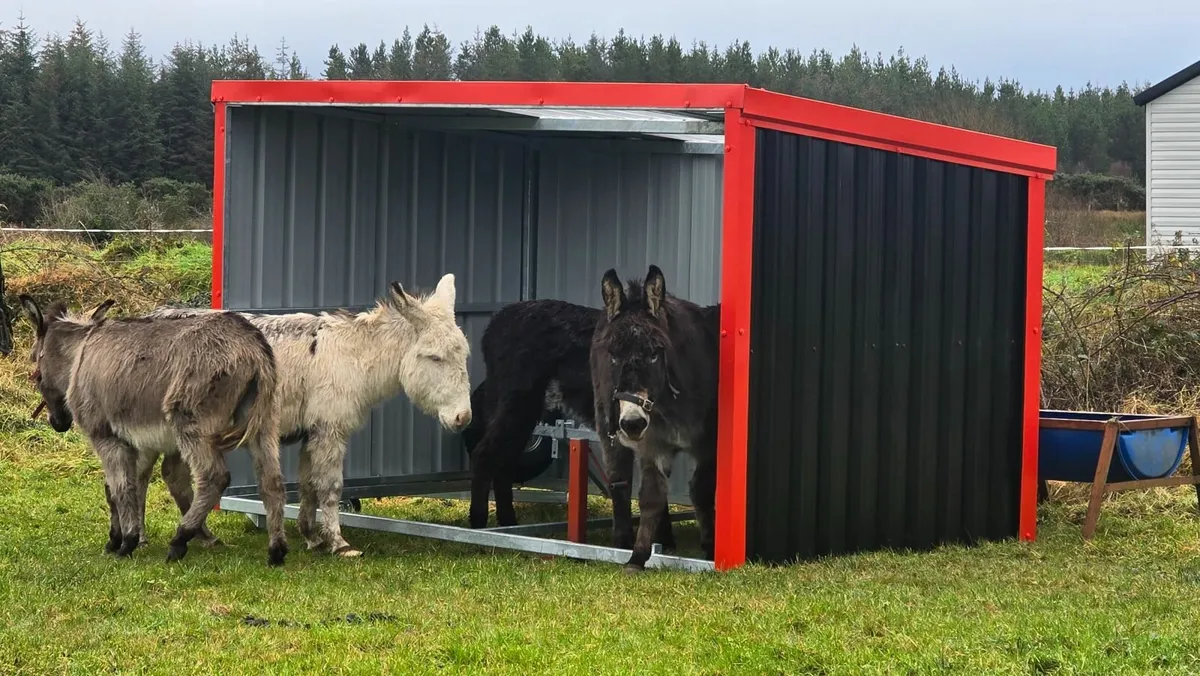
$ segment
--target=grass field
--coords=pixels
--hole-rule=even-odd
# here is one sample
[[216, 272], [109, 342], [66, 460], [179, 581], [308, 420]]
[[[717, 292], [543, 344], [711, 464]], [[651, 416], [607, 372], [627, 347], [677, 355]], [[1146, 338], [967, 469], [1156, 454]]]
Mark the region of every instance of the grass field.
[[[1037, 543], [1008, 542], [920, 554], [874, 553], [773, 568], [753, 566], [732, 573], [695, 575], [657, 571], [629, 578], [619, 568], [355, 530], [346, 532], [368, 554], [358, 561], [308, 553], [289, 522], [291, 553], [283, 570], [265, 566], [265, 535], [250, 528], [244, 515], [217, 512], [209, 522], [227, 548], [192, 548], [184, 561], [168, 566], [163, 557], [178, 514], [157, 479], [148, 506], [149, 547], [122, 561], [103, 554], [107, 516], [97, 462], [76, 436], [29, 429], [26, 408], [5, 405], [0, 449], [0, 655], [1, 673], [94, 673], [114, 670], [147, 673], [304, 673], [318, 668], [359, 672], [578, 673], [1193, 673], [1200, 668], [1200, 610], [1190, 602], [1200, 581], [1200, 524], [1195, 517], [1195, 494], [1185, 489], [1122, 496], [1106, 506], [1095, 541], [1080, 541], [1081, 504], [1052, 502], [1045, 510]], [[367, 511], [464, 524], [465, 505], [425, 499], [367, 502]], [[523, 520], [555, 516], [544, 507]]]
[[[1200, 527], [1194, 490], [1183, 488], [1127, 493], [1108, 500], [1094, 541], [1080, 539], [1084, 507], [1080, 490], [1060, 490], [1042, 509], [1037, 543], [995, 542], [972, 548], [948, 547], [922, 554], [881, 552], [772, 567], [753, 565], [731, 573], [695, 575], [658, 571], [630, 577], [614, 567], [350, 529], [345, 533], [367, 556], [353, 561], [308, 552], [289, 521], [290, 556], [282, 570], [266, 567], [266, 538], [240, 514], [213, 512], [208, 523], [227, 546], [212, 550], [194, 546], [183, 561], [168, 566], [163, 559], [179, 514], [156, 477], [147, 511], [150, 545], [125, 561], [103, 554], [108, 519], [98, 462], [76, 431], [61, 436], [28, 416], [37, 400], [28, 381], [28, 325], [17, 319], [17, 348], [0, 369], [0, 673], [306, 673], [320, 670], [359, 673], [671, 673], [738, 674], [979, 673], [1024, 674], [1198, 673], [1200, 667], [1200, 608], [1190, 603], [1200, 585]], [[207, 287], [204, 245], [170, 246], [148, 250], [110, 248], [47, 255], [47, 242], [6, 243], [7, 248], [24, 247], [32, 259], [5, 252], [10, 292], [56, 293], [82, 304], [119, 291], [173, 299], [199, 298]], [[399, 498], [365, 502], [364, 511], [465, 526], [465, 502]], [[1047, 265], [1047, 284], [1079, 289], [1103, 277], [1104, 266]], [[521, 512], [522, 522], [564, 519], [561, 507], [531, 506]], [[694, 524], [683, 524], [680, 540], [695, 543]]]

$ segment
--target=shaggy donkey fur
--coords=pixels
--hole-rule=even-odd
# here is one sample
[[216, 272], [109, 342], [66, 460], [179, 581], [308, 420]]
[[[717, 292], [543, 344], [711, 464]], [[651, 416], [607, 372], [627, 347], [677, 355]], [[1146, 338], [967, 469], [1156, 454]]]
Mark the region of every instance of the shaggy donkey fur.
[[[488, 490], [494, 491], [498, 526], [517, 525], [513, 501], [513, 484], [528, 480], [532, 471], [522, 466], [523, 452], [538, 421], [553, 411], [595, 430], [593, 391], [588, 357], [595, 328], [604, 315], [604, 311], [555, 299], [541, 299], [510, 303], [497, 312], [489, 322], [480, 344], [487, 375], [472, 394], [473, 422], [463, 432], [464, 444], [472, 461], [472, 491], [469, 524], [473, 529], [486, 527], [488, 519]], [[633, 472], [633, 454], [617, 443], [606, 449], [604, 455], [614, 513], [613, 535], [615, 547], [632, 548], [633, 538], [630, 489]], [[672, 530], [669, 520], [664, 520], [668, 541]]]
[[720, 305], [702, 307], [667, 293], [663, 273], [652, 264], [643, 284], [633, 280], [623, 289], [614, 269], [606, 272], [601, 283], [606, 315], [595, 331], [590, 360], [594, 392], [597, 430], [607, 453], [614, 442], [632, 449], [643, 476], [638, 498], [641, 517], [633, 552], [625, 569], [632, 572], [643, 569], [663, 522], [667, 522], [667, 480], [676, 453], [689, 453], [697, 463], [689, 488], [701, 531], [701, 545], [707, 558], [713, 558], [716, 473], [716, 435]]
[[[285, 442], [301, 441], [299, 486], [301, 498], [298, 526], [310, 549], [330, 549], [341, 556], [359, 556], [362, 552], [352, 548], [341, 534], [338, 511], [343, 485], [343, 463], [348, 439], [366, 420], [372, 408], [403, 391], [419, 409], [438, 418], [444, 428], [455, 433], [471, 421], [470, 389], [466, 365], [469, 354], [468, 341], [454, 319], [455, 294], [454, 275], [446, 274], [428, 298], [413, 298], [396, 282], [392, 282], [389, 295], [370, 311], [354, 314], [343, 311], [327, 314], [296, 313], [279, 315], [239, 313], [260, 329], [274, 350], [279, 368], [277, 403], [280, 409], [280, 432]], [[203, 309], [159, 308], [149, 317], [176, 317], [215, 312]], [[318, 505], [322, 511], [323, 533], [317, 530], [315, 521]]]
[[190, 540], [203, 532], [204, 521], [231, 480], [224, 454], [248, 441], [267, 512], [270, 565], [281, 565], [288, 550], [283, 527], [284, 488], [278, 455], [278, 430], [274, 398], [277, 376], [273, 352], [261, 333], [242, 317], [224, 313], [184, 319], [103, 318], [113, 301], [105, 301], [87, 318], [71, 316], [60, 302], [52, 305], [44, 315], [32, 297], [21, 295], [21, 303], [36, 332], [31, 358], [35, 365], [34, 379], [48, 410], [51, 427], [65, 433], [76, 420], [103, 463], [110, 514], [109, 552], [128, 557], [144, 536], [145, 487], [158, 454], [180, 455], [180, 463], [163, 461], [169, 486], [179, 484], [179, 464], [189, 467], [197, 488], [197, 499], [183, 493], [175, 497], [184, 515], [168, 550], [167, 561], [183, 558]]

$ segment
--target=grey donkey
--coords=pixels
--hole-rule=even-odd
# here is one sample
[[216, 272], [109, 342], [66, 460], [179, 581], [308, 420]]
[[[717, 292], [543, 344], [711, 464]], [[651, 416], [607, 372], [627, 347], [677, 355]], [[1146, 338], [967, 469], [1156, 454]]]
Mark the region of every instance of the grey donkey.
[[[277, 373], [273, 351], [260, 331], [237, 314], [222, 313], [178, 319], [104, 318], [113, 301], [107, 299], [88, 317], [70, 315], [62, 303], [53, 303], [44, 314], [33, 298], [22, 294], [19, 302], [36, 331], [31, 357], [35, 365], [34, 377], [53, 429], [62, 434], [77, 422], [102, 462], [105, 476], [105, 491], [110, 510], [110, 530], [106, 551], [128, 557], [142, 540], [146, 485], [158, 455], [165, 455], [163, 472], [184, 515], [168, 550], [167, 562], [185, 557], [189, 541], [198, 535], [210, 536], [203, 525], [230, 481], [224, 454], [248, 441], [267, 513], [269, 565], [281, 565], [287, 553], [283, 514], [285, 494], [279, 459], [278, 424], [274, 401]], [[195, 499], [185, 505], [191, 491], [180, 467], [188, 467], [196, 485]]]
[[[433, 293], [414, 298], [397, 282], [390, 283], [387, 295], [377, 300], [375, 307], [365, 312], [262, 314], [238, 312], [261, 331], [275, 351], [279, 372], [276, 400], [282, 442], [301, 444], [299, 459], [300, 510], [296, 524], [310, 550], [328, 550], [342, 557], [357, 557], [363, 553], [349, 544], [341, 534], [338, 503], [342, 494], [344, 461], [349, 436], [364, 425], [373, 407], [404, 392], [417, 409], [436, 416], [447, 431], [457, 432], [470, 422], [472, 416], [468, 373], [469, 343], [455, 319], [455, 287], [453, 274], [444, 275]], [[153, 318], [203, 316], [220, 311], [194, 308], [159, 308], [146, 316]], [[318, 505], [323, 513], [320, 529], [315, 520]]]

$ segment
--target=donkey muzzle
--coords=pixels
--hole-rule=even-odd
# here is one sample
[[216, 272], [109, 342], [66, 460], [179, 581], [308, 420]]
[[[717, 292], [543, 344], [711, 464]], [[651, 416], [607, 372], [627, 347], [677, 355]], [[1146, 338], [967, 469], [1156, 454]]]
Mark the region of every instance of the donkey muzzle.
[[617, 428], [628, 440], [637, 441], [643, 437], [650, 422], [650, 414], [654, 408], [654, 402], [648, 397], [638, 394], [626, 392], [619, 392], [614, 395], [614, 403], [617, 410]]

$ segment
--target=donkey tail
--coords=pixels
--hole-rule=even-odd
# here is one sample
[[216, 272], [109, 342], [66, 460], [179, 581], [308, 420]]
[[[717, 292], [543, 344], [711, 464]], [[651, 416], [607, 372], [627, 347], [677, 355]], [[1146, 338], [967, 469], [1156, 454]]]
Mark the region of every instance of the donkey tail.
[[277, 435], [277, 426], [275, 405], [278, 374], [274, 352], [265, 339], [258, 333], [259, 341], [252, 360], [253, 372], [233, 412], [233, 425], [231, 429], [215, 437], [214, 444], [224, 452], [243, 445], [250, 440], [254, 440], [264, 433]]

